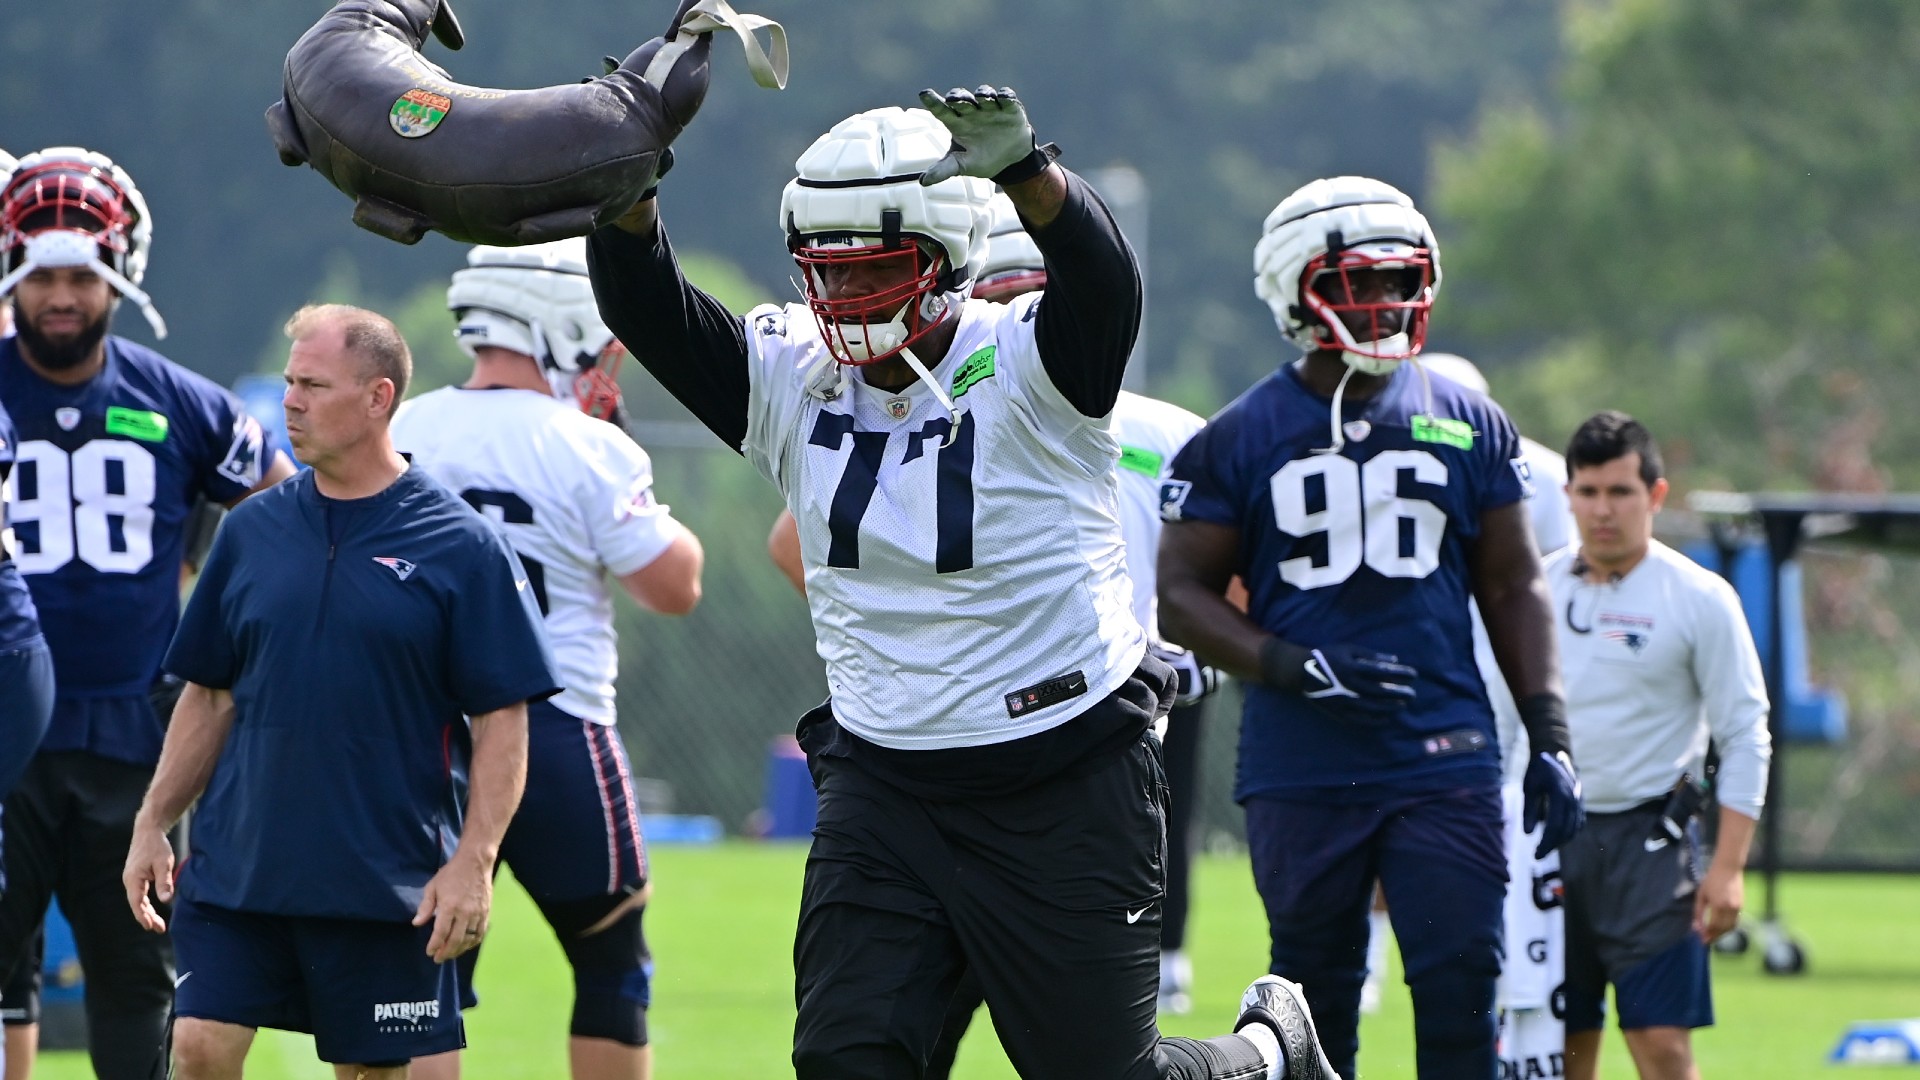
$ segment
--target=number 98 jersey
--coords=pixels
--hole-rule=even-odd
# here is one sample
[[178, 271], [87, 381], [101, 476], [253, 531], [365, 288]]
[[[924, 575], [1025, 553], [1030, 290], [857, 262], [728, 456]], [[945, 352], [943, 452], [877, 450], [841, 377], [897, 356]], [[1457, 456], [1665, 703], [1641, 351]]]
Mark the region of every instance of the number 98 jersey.
[[1106, 417], [1086, 418], [1058, 392], [1037, 354], [1032, 322], [1040, 293], [1005, 304], [966, 301], [949, 352], [930, 372], [961, 414], [957, 427], [924, 382], [890, 392], [853, 377], [829, 400], [808, 392], [808, 375], [826, 351], [807, 308], [762, 306], [746, 317], [751, 389], [743, 454], [781, 490], [796, 520], [813, 619], [836, 718], [859, 737], [895, 749], [941, 749], [1006, 742], [1059, 726], [1101, 700], [1130, 676], [1144, 658], [1145, 636], [1133, 614], [1119, 526], [1114, 466], [1120, 452]]
[[229, 503], [259, 484], [273, 449], [260, 425], [227, 390], [135, 343], [109, 335], [103, 371], [82, 385], [61, 387], [28, 369], [13, 337], [0, 341], [0, 396], [18, 431], [10, 513], [18, 568], [27, 579], [55, 662], [58, 693], [53, 723], [41, 745], [42, 750], [84, 750], [139, 765], [157, 760], [162, 730], [146, 699], [178, 620], [187, 519], [198, 497]]
[[1345, 643], [1396, 656], [1419, 671], [1416, 701], [1395, 722], [1374, 726], [1337, 718], [1300, 695], [1257, 684], [1247, 687], [1236, 795], [1348, 793], [1357, 796], [1433, 788], [1472, 779], [1497, 784], [1498, 766], [1493, 717], [1475, 660], [1471, 631], [1469, 554], [1484, 512], [1526, 498], [1529, 482], [1517, 432], [1502, 410], [1484, 395], [1403, 364], [1370, 400], [1344, 402], [1341, 450], [1328, 453], [1331, 401], [1309, 390], [1292, 364], [1284, 367], [1227, 406], [1183, 448], [1161, 493], [1164, 521], [1202, 521], [1234, 527], [1241, 535], [1239, 572], [1249, 591], [1249, 616], [1266, 631], [1305, 647]]

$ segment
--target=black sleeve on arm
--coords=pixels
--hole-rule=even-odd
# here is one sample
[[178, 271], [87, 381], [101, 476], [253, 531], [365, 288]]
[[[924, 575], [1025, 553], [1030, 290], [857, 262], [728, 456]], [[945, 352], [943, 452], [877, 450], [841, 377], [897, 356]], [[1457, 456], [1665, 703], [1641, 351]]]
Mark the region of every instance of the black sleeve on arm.
[[1066, 203], [1052, 223], [1031, 233], [1045, 260], [1048, 281], [1036, 317], [1035, 336], [1040, 357], [1057, 390], [1085, 416], [1105, 416], [1114, 406], [1138, 331], [1142, 307], [1142, 285], [1135, 256], [1103, 202], [1085, 181], [1065, 169], [1067, 180]]
[[680, 272], [663, 225], [650, 240], [613, 227], [603, 227], [589, 237], [588, 263], [593, 290], [602, 319], [642, 365], [706, 426], [738, 452], [748, 427], [749, 378], [744, 320], [731, 314], [720, 302], [691, 285]]

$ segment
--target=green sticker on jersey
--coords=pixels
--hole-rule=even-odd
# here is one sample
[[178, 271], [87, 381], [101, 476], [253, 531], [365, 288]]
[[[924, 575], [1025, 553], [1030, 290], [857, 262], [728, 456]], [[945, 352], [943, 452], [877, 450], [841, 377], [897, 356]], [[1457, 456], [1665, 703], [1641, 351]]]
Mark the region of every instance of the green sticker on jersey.
[[1139, 447], [1122, 446], [1118, 463], [1121, 468], [1132, 470], [1154, 478], [1160, 477], [1165, 463], [1164, 455]]
[[1416, 415], [1412, 421], [1412, 437], [1417, 441], [1433, 442], [1451, 446], [1464, 450], [1471, 450], [1476, 433], [1469, 423], [1455, 419]]
[[994, 374], [995, 366], [996, 346], [989, 345], [982, 348], [974, 353], [965, 360], [954, 374], [951, 386], [952, 398], [957, 399], [964, 395], [972, 386]]
[[106, 409], [105, 430], [107, 434], [120, 435], [146, 442], [163, 442], [170, 428], [167, 416], [157, 412], [114, 406]]

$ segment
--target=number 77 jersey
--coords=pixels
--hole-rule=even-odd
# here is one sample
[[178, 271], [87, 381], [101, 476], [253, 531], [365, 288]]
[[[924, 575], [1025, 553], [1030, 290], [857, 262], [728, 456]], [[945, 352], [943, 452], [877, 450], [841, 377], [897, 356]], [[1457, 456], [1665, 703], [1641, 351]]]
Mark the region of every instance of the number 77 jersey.
[[1032, 319], [1038, 294], [1005, 305], [966, 301], [951, 348], [931, 373], [959, 412], [958, 424], [924, 382], [892, 393], [855, 377], [835, 383], [812, 317], [802, 306], [756, 308], [746, 319], [751, 394], [744, 454], [781, 490], [796, 519], [818, 647], [826, 666], [835, 717], [853, 733], [886, 747], [936, 749], [1004, 742], [1050, 729], [1080, 714], [1131, 677], [1144, 655], [1145, 635], [1134, 618], [1119, 529], [1114, 467], [1119, 451], [1105, 418], [1083, 417], [1056, 389], [1035, 348]]
[[1224, 408], [1179, 454], [1162, 492], [1162, 519], [1227, 525], [1240, 533], [1240, 574], [1249, 591], [1249, 616], [1268, 632], [1301, 645], [1351, 644], [1395, 656], [1418, 670], [1415, 701], [1395, 724], [1370, 727], [1336, 719], [1302, 696], [1259, 685], [1248, 690], [1236, 797], [1310, 788], [1416, 784], [1466, 772], [1498, 779], [1493, 717], [1474, 658], [1470, 614], [1470, 552], [1479, 534], [1481, 513], [1527, 498], [1530, 485], [1516, 432], [1507, 416], [1486, 396], [1403, 363], [1381, 391], [1368, 400], [1346, 402], [1342, 416], [1343, 446], [1330, 453], [1330, 401], [1310, 390], [1289, 364]]

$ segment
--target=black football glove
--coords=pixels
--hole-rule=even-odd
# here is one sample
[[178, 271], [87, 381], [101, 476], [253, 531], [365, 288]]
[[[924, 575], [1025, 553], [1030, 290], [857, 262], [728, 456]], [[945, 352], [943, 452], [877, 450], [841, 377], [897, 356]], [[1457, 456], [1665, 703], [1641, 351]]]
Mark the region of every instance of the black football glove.
[[983, 85], [972, 91], [957, 87], [943, 96], [930, 88], [920, 92], [923, 104], [952, 134], [951, 151], [922, 174], [920, 184], [929, 186], [958, 175], [988, 178], [1004, 186], [1032, 178], [1059, 155], [1056, 146], [1039, 147], [1022, 104], [1012, 89]]
[[1535, 827], [1545, 825], [1536, 852], [1537, 859], [1563, 846], [1586, 823], [1581, 787], [1570, 752], [1564, 700], [1552, 693], [1533, 694], [1517, 703], [1521, 722], [1528, 735], [1531, 758], [1523, 778], [1523, 830], [1530, 834]]
[[1565, 750], [1554, 754], [1535, 753], [1529, 763], [1523, 779], [1523, 830], [1530, 834], [1534, 828], [1544, 825], [1534, 857], [1541, 858], [1562, 846], [1574, 836], [1584, 824], [1585, 816], [1580, 784], [1570, 756]]
[[1174, 704], [1178, 708], [1192, 705], [1218, 690], [1219, 676], [1217, 670], [1201, 662], [1197, 655], [1189, 650], [1169, 644], [1156, 642], [1148, 646], [1153, 655], [1173, 668], [1177, 676], [1177, 694]]
[[1308, 649], [1277, 638], [1270, 638], [1262, 648], [1261, 661], [1263, 680], [1273, 686], [1297, 692], [1333, 712], [1363, 722], [1379, 722], [1395, 717], [1417, 697], [1412, 684], [1418, 677], [1417, 669], [1399, 662], [1397, 657], [1343, 643]]

